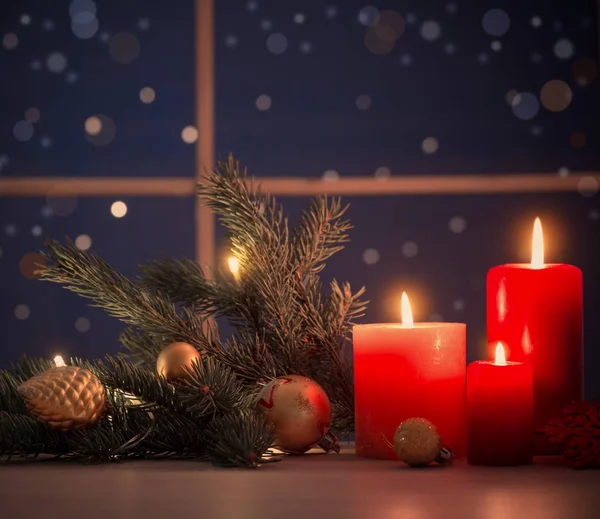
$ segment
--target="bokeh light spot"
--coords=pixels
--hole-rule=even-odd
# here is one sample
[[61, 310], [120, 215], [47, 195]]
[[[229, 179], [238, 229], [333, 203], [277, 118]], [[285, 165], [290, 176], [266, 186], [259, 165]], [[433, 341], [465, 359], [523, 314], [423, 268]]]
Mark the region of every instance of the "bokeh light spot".
[[185, 126], [181, 132], [181, 137], [184, 142], [188, 144], [192, 144], [197, 141], [198, 135], [198, 131], [193, 125]]
[[112, 215], [116, 218], [120, 218], [124, 217], [127, 213], [128, 209], [127, 205], [124, 202], [120, 201], [115, 201], [111, 206], [110, 210]]
[[550, 80], [542, 88], [540, 94], [540, 99], [543, 106], [547, 109], [554, 112], [559, 112], [565, 110], [570, 105], [572, 98], [572, 92], [569, 86], [565, 82], [558, 80]]
[[339, 180], [340, 176], [337, 170], [327, 170], [322, 174], [322, 179], [325, 181], [335, 181]]
[[420, 33], [423, 39], [430, 42], [435, 41], [441, 36], [441, 27], [439, 23], [432, 20], [424, 22], [421, 26]]
[[421, 148], [422, 148], [423, 153], [428, 154], [434, 154], [439, 148], [439, 140], [434, 137], [426, 137], [422, 142]]
[[59, 52], [55, 52], [50, 54], [49, 54], [46, 60], [46, 64], [49, 70], [53, 73], [62, 73], [66, 69], [68, 61], [65, 55]]
[[89, 319], [84, 317], [79, 317], [75, 322], [75, 328], [78, 332], [83, 333], [85, 333], [89, 331], [91, 327], [91, 324]]
[[92, 240], [90, 236], [85, 234], [84, 234], [77, 236], [74, 243], [75, 243], [76, 247], [83, 251], [84, 251], [88, 250], [91, 246], [92, 244]]
[[140, 43], [137, 37], [132, 34], [124, 32], [120, 32], [112, 36], [109, 42], [109, 54], [114, 61], [121, 64], [129, 64], [136, 60], [140, 53]]
[[98, 135], [102, 129], [102, 122], [97, 116], [93, 116], [86, 119], [84, 126], [86, 132], [90, 135]]
[[[392, 51], [396, 44], [393, 31], [389, 26], [383, 26], [375, 25], [377, 26], [370, 27], [365, 34], [364, 43], [367, 49], [372, 53], [376, 55], [384, 55], [388, 54]], [[380, 34], [386, 34], [385, 39], [379, 38], [377, 31], [378, 26], [380, 30]]]
[[26, 120], [21, 120], [16, 123], [13, 127], [13, 134], [16, 139], [21, 142], [25, 142], [30, 140], [34, 134], [34, 128], [32, 123]]
[[503, 36], [510, 28], [511, 23], [509, 15], [503, 9], [491, 9], [485, 13], [482, 19], [482, 26], [484, 31], [489, 35], [495, 37]]
[[31, 107], [26, 110], [24, 115], [25, 119], [26, 120], [32, 123], [36, 123], [39, 122], [40, 118], [40, 111], [35, 107]]
[[402, 254], [406, 257], [415, 257], [418, 253], [418, 247], [416, 243], [412, 241], [407, 241], [409, 242], [404, 243], [402, 247]]
[[88, 141], [97, 146], [104, 146], [112, 142], [116, 134], [116, 126], [112, 118], [104, 114], [98, 114], [88, 118], [85, 123], [85, 136]]
[[586, 144], [587, 140], [585, 133], [584, 133], [580, 131], [576, 131], [571, 134], [569, 139], [570, 145], [574, 148], [579, 149], [583, 148]]
[[231, 34], [225, 37], [225, 45], [229, 48], [234, 48], [238, 45], [238, 40], [236, 36]]
[[569, 40], [565, 38], [561, 38], [555, 43], [554, 48], [554, 53], [558, 59], [567, 60], [572, 57], [575, 50], [574, 44]]
[[99, 23], [97, 18], [89, 13], [80, 13], [71, 19], [71, 29], [74, 35], [80, 39], [90, 39], [96, 34], [99, 28]]
[[379, 251], [373, 248], [369, 248], [364, 251], [362, 257], [365, 264], [369, 265], [373, 265], [379, 262], [380, 258], [380, 255]]
[[25, 320], [29, 318], [31, 314], [31, 310], [30, 310], [29, 306], [28, 306], [24, 304], [18, 304], [14, 309], [14, 314], [17, 319], [21, 320]]
[[268, 51], [276, 55], [280, 55], [284, 53], [288, 46], [288, 41], [285, 35], [281, 33], [273, 33], [266, 39], [266, 44]]
[[464, 310], [465, 308], [465, 302], [459, 299], [453, 302], [453, 309], [456, 311], [460, 312]]
[[372, 103], [372, 98], [368, 95], [362, 94], [364, 95], [359, 95], [356, 99], [356, 105], [358, 109], [362, 111], [367, 110], [371, 107]]
[[522, 120], [530, 120], [536, 117], [539, 111], [540, 105], [537, 98], [534, 94], [527, 92], [520, 93], [515, 96], [512, 103], [512, 111], [515, 116]]
[[42, 269], [45, 264], [43, 256], [37, 252], [31, 252], [26, 254], [20, 259], [19, 264], [19, 270], [23, 277], [30, 280], [37, 279], [41, 276], [40, 269]]
[[459, 234], [465, 231], [467, 226], [466, 218], [459, 216], [453, 216], [449, 221], [448, 226], [451, 232]]
[[151, 87], [145, 87], [140, 90], [140, 94], [139, 95], [140, 99], [143, 103], [148, 104], [152, 103], [155, 99], [156, 95], [155, 90]]
[[371, 5], [367, 5], [360, 10], [358, 14], [358, 20], [363, 26], [371, 27], [377, 23], [379, 16], [379, 10], [375, 7]]
[[19, 42], [18, 38], [16, 34], [12, 32], [11, 32], [4, 34], [2, 41], [3, 47], [8, 50], [14, 50], [17, 46]]
[[255, 104], [257, 109], [261, 111], [265, 111], [269, 110], [272, 104], [272, 101], [270, 96], [266, 94], [262, 94], [256, 99]]
[[375, 172], [374, 173], [375, 178], [382, 181], [387, 180], [391, 177], [391, 169], [385, 166], [380, 166], [382, 167], [377, 168]]

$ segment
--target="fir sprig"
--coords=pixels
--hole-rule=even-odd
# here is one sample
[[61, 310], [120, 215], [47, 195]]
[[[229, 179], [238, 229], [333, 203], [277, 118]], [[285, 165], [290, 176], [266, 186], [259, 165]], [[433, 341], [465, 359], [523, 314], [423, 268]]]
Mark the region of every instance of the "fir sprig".
[[65, 246], [57, 241], [51, 240], [46, 243], [47, 250], [43, 252], [45, 265], [40, 271], [42, 280], [60, 283], [64, 288], [93, 301], [92, 306], [101, 307], [110, 315], [150, 333], [159, 335], [168, 340], [184, 340], [197, 345], [202, 341], [199, 335], [203, 323], [201, 318], [191, 309], [184, 309], [181, 316], [167, 297], [138, 286], [117, 271], [95, 254], [82, 251], [69, 240]]
[[[200, 197], [218, 216], [241, 267], [240, 280], [215, 270], [207, 277], [202, 267], [190, 260], [162, 259], [140, 267], [137, 281], [127, 279], [96, 255], [81, 251], [71, 242], [50, 241], [44, 254], [45, 262], [40, 279], [61, 284], [130, 326], [118, 338], [126, 353], [96, 361], [74, 360], [70, 361], [95, 373], [105, 386], [109, 402], [105, 416], [94, 427], [63, 433], [50, 429], [29, 416], [15, 386], [28, 378], [53, 366], [45, 359], [23, 359], [9, 372], [0, 372], [0, 455], [44, 453], [90, 460], [118, 459], [133, 456], [164, 456], [201, 457], [222, 465], [254, 467], [270, 458], [269, 448], [274, 438], [273, 428], [254, 409], [257, 394], [273, 377], [290, 374], [306, 375], [321, 384], [331, 399], [334, 412], [332, 427], [338, 433], [353, 428], [353, 376], [349, 353], [351, 328], [355, 320], [364, 313], [363, 290], [353, 293], [349, 285], [332, 281], [325, 292], [320, 276], [328, 259], [347, 243], [350, 224], [344, 217], [347, 209], [338, 198], [317, 197], [312, 201], [295, 230], [290, 231], [287, 218], [277, 200], [255, 188], [244, 170], [232, 158], [218, 163], [198, 189]], [[166, 344], [176, 341], [186, 341], [201, 351], [201, 361], [194, 364], [182, 380], [168, 382], [155, 372], [156, 357]], [[226, 317], [236, 330], [233, 336], [223, 341], [207, 319], [211, 316]]]
[[272, 455], [269, 449], [275, 439], [275, 433], [272, 424], [265, 421], [263, 417], [253, 411], [243, 410], [233, 410], [233, 411], [213, 421], [205, 432], [207, 443], [207, 457], [216, 465], [227, 467], [236, 467], [257, 468], [260, 463], [269, 461]]

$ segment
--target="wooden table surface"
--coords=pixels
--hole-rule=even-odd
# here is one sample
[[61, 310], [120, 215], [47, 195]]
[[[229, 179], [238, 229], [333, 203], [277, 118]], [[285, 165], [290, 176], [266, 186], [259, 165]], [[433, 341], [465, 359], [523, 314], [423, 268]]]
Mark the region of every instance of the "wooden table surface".
[[410, 469], [397, 462], [360, 459], [355, 456], [351, 447], [345, 447], [341, 454], [309, 454], [262, 466], [256, 470], [214, 468], [209, 464], [190, 461], [156, 460], [85, 466], [70, 462], [14, 462], [0, 465], [0, 519], [64, 518], [91, 519], [183, 518], [206, 519], [338, 519], [600, 519], [600, 471], [576, 471], [565, 465], [560, 458], [541, 458], [533, 466], [514, 468], [473, 467], [460, 460], [450, 467]]

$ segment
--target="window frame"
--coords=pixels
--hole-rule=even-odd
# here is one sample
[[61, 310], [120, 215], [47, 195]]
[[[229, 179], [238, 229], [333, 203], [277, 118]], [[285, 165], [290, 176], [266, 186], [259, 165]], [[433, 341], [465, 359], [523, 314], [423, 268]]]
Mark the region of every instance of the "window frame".
[[[112, 177], [40, 177], [0, 178], [0, 198], [6, 197], [64, 196], [157, 196], [170, 197], [195, 196], [197, 182], [213, 167], [215, 155], [215, 110], [214, 105], [215, 69], [214, 0], [195, 0], [195, 120], [198, 136], [195, 146], [195, 174], [193, 178], [175, 177], [154, 178]], [[313, 196], [319, 194], [361, 196], [410, 195], [540, 193], [557, 192], [575, 192], [582, 177], [592, 177], [600, 183], [600, 171], [588, 171], [561, 177], [555, 173], [494, 174], [432, 176], [434, 175], [392, 177], [383, 181], [372, 176], [345, 177], [334, 181], [301, 177], [288, 177], [254, 178], [254, 183], [262, 185], [262, 190], [276, 196]], [[204, 267], [215, 267], [216, 242], [214, 214], [196, 198], [194, 219], [196, 243], [195, 258]], [[600, 0], [598, 0], [598, 31], [600, 34]]]

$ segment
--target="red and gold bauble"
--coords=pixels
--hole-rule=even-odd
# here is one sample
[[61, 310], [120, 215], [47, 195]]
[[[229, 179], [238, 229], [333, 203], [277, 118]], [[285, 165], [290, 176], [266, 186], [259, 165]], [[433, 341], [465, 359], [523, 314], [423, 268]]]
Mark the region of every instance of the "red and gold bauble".
[[201, 358], [199, 351], [190, 344], [183, 342], [175, 342], [163, 348], [157, 357], [156, 368], [158, 373], [163, 376], [169, 381], [174, 381], [185, 377], [185, 368], [191, 369], [193, 361], [198, 362]]
[[[327, 434], [331, 423], [331, 405], [327, 395], [321, 386], [311, 379], [297, 375], [289, 375], [276, 378], [264, 387], [258, 395], [257, 408], [274, 425], [276, 434], [275, 446], [286, 452], [295, 453], [303, 453], [321, 442]], [[324, 449], [339, 451], [339, 447], [335, 441], [333, 445]]]
[[37, 419], [53, 428], [66, 431], [76, 429], [97, 423], [104, 412], [105, 406], [105, 390], [103, 384], [94, 374], [87, 370], [76, 366], [61, 366], [45, 371], [31, 378], [18, 387], [18, 391], [23, 398], [29, 410]]

